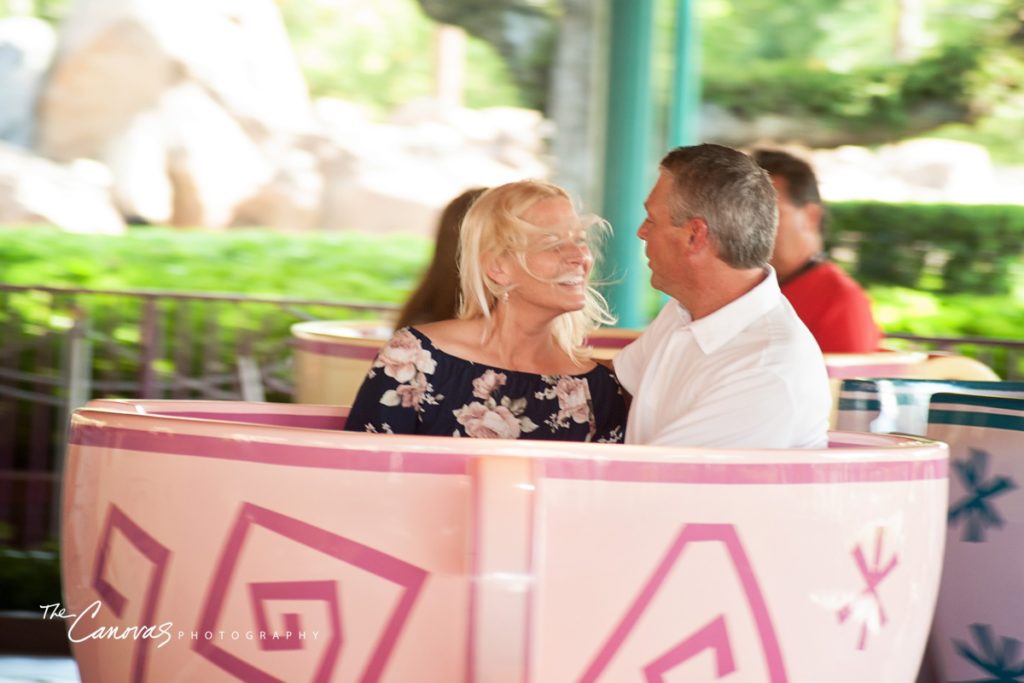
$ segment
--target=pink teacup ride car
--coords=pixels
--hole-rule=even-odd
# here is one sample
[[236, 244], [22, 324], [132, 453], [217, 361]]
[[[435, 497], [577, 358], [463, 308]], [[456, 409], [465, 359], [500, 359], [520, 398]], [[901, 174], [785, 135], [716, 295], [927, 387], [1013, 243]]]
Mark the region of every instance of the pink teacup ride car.
[[843, 381], [853, 379], [924, 379], [947, 380], [996, 381], [1000, 378], [990, 367], [974, 359], [947, 353], [931, 353], [912, 351], [899, 351], [883, 350], [874, 353], [858, 354], [824, 354], [832, 389], [833, 403], [830, 424], [835, 428], [839, 421], [838, 410]]
[[390, 337], [393, 330], [390, 323], [380, 320], [368, 321], [317, 321], [298, 323], [291, 327], [292, 334], [296, 401], [301, 403], [351, 405], [359, 388], [377, 353]]
[[75, 654], [85, 681], [439, 681], [515, 682], [728, 680], [739, 682], [903, 683], [914, 680], [936, 600], [945, 536], [948, 452], [945, 444], [903, 436], [833, 433], [830, 448], [821, 450], [719, 450], [341, 433], [346, 409], [328, 406], [186, 401], [96, 401], [73, 414], [65, 483], [62, 544], [64, 593]]

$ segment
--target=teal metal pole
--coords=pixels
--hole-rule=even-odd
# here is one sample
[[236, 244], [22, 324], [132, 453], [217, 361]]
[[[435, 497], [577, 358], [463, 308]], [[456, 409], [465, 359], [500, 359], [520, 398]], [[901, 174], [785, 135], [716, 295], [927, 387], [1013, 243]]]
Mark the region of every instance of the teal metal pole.
[[698, 140], [699, 112], [701, 94], [700, 89], [700, 52], [699, 25], [694, 10], [695, 0], [677, 0], [677, 7], [675, 33], [675, 65], [672, 83], [672, 95], [668, 129], [668, 141], [670, 147], [695, 144]]
[[647, 322], [642, 303], [648, 272], [642, 257], [642, 244], [635, 234], [644, 214], [643, 203], [654, 175], [649, 158], [651, 123], [651, 62], [654, 0], [610, 0], [610, 42], [608, 100], [605, 137], [605, 162], [603, 185], [603, 215], [612, 225], [614, 232], [609, 244], [607, 275], [615, 281], [605, 289], [609, 302], [622, 327], [643, 327]]

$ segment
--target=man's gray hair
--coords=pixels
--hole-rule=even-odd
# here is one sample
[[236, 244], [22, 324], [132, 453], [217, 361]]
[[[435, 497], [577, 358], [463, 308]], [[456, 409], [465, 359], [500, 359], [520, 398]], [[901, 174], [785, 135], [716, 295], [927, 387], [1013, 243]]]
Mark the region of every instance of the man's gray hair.
[[772, 252], [778, 221], [776, 194], [768, 173], [762, 169], [746, 154], [728, 147], [711, 144], [679, 147], [666, 154], [660, 166], [673, 177], [673, 190], [669, 203], [671, 219], [674, 225], [681, 225], [690, 218], [703, 218], [721, 259], [735, 269], [765, 268]]

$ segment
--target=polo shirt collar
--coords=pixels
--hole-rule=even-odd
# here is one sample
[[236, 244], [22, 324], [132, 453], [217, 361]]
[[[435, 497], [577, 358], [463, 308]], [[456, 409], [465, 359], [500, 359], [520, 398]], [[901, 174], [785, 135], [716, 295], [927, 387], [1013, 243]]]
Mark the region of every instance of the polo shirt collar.
[[693, 322], [690, 313], [679, 303], [675, 302], [685, 322], [702, 350], [706, 354], [711, 354], [726, 344], [750, 325], [753, 321], [767, 313], [779, 304], [781, 292], [774, 269], [770, 265], [763, 280], [750, 291], [709, 315]]

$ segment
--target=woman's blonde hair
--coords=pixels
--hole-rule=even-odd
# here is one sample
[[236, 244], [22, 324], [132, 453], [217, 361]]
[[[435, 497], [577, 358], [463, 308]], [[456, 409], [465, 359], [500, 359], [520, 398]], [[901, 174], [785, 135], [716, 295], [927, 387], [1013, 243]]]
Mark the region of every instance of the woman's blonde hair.
[[[458, 317], [462, 319], [484, 318], [485, 322], [485, 340], [493, 333], [494, 312], [500, 300], [509, 290], [486, 275], [489, 264], [505, 254], [514, 257], [526, 273], [532, 275], [526, 263], [531, 235], [542, 235], [550, 230], [525, 221], [522, 217], [531, 207], [543, 200], [557, 198], [572, 200], [564, 189], [544, 181], [526, 180], [498, 186], [486, 191], [475, 201], [463, 220], [459, 256], [461, 300]], [[587, 282], [585, 302], [582, 310], [564, 313], [556, 318], [553, 324], [553, 335], [557, 344], [577, 363], [590, 357], [591, 349], [584, 345], [587, 335], [600, 326], [614, 324], [615, 319], [609, 311], [605, 299]], [[610, 230], [607, 222], [595, 215], [581, 217], [581, 226], [591, 239]], [[597, 259], [597, 245], [591, 244], [591, 250]]]

